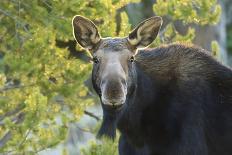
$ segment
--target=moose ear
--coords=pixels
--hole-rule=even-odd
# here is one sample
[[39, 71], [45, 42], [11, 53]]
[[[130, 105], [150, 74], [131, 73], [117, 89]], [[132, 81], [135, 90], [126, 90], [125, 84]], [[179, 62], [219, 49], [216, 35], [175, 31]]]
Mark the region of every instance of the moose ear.
[[162, 18], [158, 16], [155, 16], [141, 22], [129, 35], [128, 38], [129, 43], [136, 48], [143, 48], [147, 46], [153, 42], [153, 41], [157, 36], [159, 31], [162, 24]]
[[98, 32], [97, 28], [93, 22], [86, 18], [82, 16], [78, 15], [77, 15], [73, 17], [72, 23], [73, 27], [73, 31], [74, 37], [79, 44], [84, 48], [90, 50], [94, 49], [95, 46], [100, 42], [101, 38]]

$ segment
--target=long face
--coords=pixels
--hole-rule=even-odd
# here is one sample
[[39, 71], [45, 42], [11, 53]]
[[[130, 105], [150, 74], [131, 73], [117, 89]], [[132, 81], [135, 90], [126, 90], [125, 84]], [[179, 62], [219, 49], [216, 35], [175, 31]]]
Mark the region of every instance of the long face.
[[134, 51], [130, 47], [126, 38], [109, 38], [107, 39], [103, 39], [100, 45], [97, 50], [93, 54], [93, 62], [94, 62], [93, 66], [92, 77], [95, 89], [101, 98], [102, 103], [105, 105], [111, 106], [116, 108], [119, 107], [125, 103], [127, 94], [130, 91], [132, 91], [135, 73], [134, 70]]
[[101, 38], [95, 25], [91, 21], [84, 17], [80, 16], [75, 16], [73, 19], [74, 36], [77, 42], [83, 47], [87, 49], [91, 52], [93, 59], [93, 68], [92, 75], [93, 85], [101, 100], [102, 104], [108, 106], [117, 108], [123, 105], [127, 99], [128, 93], [131, 94], [136, 84], [135, 77], [135, 66], [134, 57], [138, 48], [142, 47], [143, 48], [149, 45], [156, 37], [162, 23], [162, 19], [159, 17], [153, 17], [146, 20], [141, 23], [130, 33], [128, 37], [122, 38]]

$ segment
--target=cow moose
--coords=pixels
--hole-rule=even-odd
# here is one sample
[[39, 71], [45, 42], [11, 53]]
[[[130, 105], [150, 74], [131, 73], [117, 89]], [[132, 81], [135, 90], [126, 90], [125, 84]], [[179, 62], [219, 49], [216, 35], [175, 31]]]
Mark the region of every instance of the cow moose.
[[90, 51], [93, 59], [92, 81], [94, 89], [99, 96], [103, 110], [103, 121], [98, 136], [106, 136], [114, 138], [116, 133], [116, 129], [120, 130], [119, 149], [119, 155], [232, 155], [232, 69], [223, 65], [212, 57], [209, 52], [193, 45], [177, 44], [163, 45], [159, 47], [151, 49], [140, 49], [147, 47], [156, 37], [162, 24], [162, 18], [157, 16], [152, 17], [142, 22], [130, 32], [127, 37], [119, 38], [101, 38], [96, 26], [92, 21], [82, 16], [77, 15], [73, 19], [73, 33], [76, 40], [82, 47]]

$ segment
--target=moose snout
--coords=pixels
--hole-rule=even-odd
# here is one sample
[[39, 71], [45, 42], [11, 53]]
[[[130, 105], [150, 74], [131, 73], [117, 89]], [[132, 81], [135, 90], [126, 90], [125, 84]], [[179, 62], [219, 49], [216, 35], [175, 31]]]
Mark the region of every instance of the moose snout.
[[119, 79], [120, 80], [115, 80], [109, 81], [111, 80], [106, 80], [102, 81], [101, 88], [102, 95], [101, 98], [103, 104], [112, 106], [116, 106], [124, 104], [124, 103], [126, 99], [126, 95], [127, 91], [126, 88], [126, 84], [125, 80]]

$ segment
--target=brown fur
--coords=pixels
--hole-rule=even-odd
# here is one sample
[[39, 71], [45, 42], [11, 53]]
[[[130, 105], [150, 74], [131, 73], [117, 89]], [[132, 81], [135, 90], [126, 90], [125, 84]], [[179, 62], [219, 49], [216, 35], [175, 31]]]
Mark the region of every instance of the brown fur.
[[[94, 63], [92, 73], [92, 78], [93, 86], [100, 98], [103, 110], [103, 120], [102, 125], [98, 133], [100, 137], [104, 135], [114, 139], [117, 127], [121, 133], [119, 144], [119, 155], [126, 155], [216, 155], [220, 154], [227, 155], [231, 155], [232, 151], [231, 147], [232, 139], [231, 131], [232, 127], [232, 70], [224, 66], [213, 58], [210, 53], [198, 47], [182, 44], [174, 44], [162, 46], [152, 49], [141, 50], [137, 51], [138, 48], [148, 46], [155, 38], [162, 24], [162, 19], [159, 17], [152, 17], [142, 22], [125, 38], [101, 38], [96, 27], [91, 21], [84, 17], [80, 16], [75, 16], [73, 20], [74, 35], [77, 41], [85, 48], [90, 50], [93, 57]], [[134, 62], [134, 55], [136, 55]]]
[[[221, 63], [217, 61], [211, 56], [209, 52], [200, 48], [196, 46], [183, 44], [176, 44], [164, 45], [155, 49], [151, 49], [141, 50], [136, 56], [136, 60], [142, 67], [147, 73], [151, 72], [155, 74], [155, 76], [161, 79], [167, 78], [167, 80], [172, 77], [176, 77], [180, 80], [187, 81], [197, 77], [205, 79], [205, 80], [213, 78], [214, 72], [220, 72], [220, 70], [214, 70], [213, 66]], [[148, 52], [152, 50], [155, 50], [155, 52]]]

